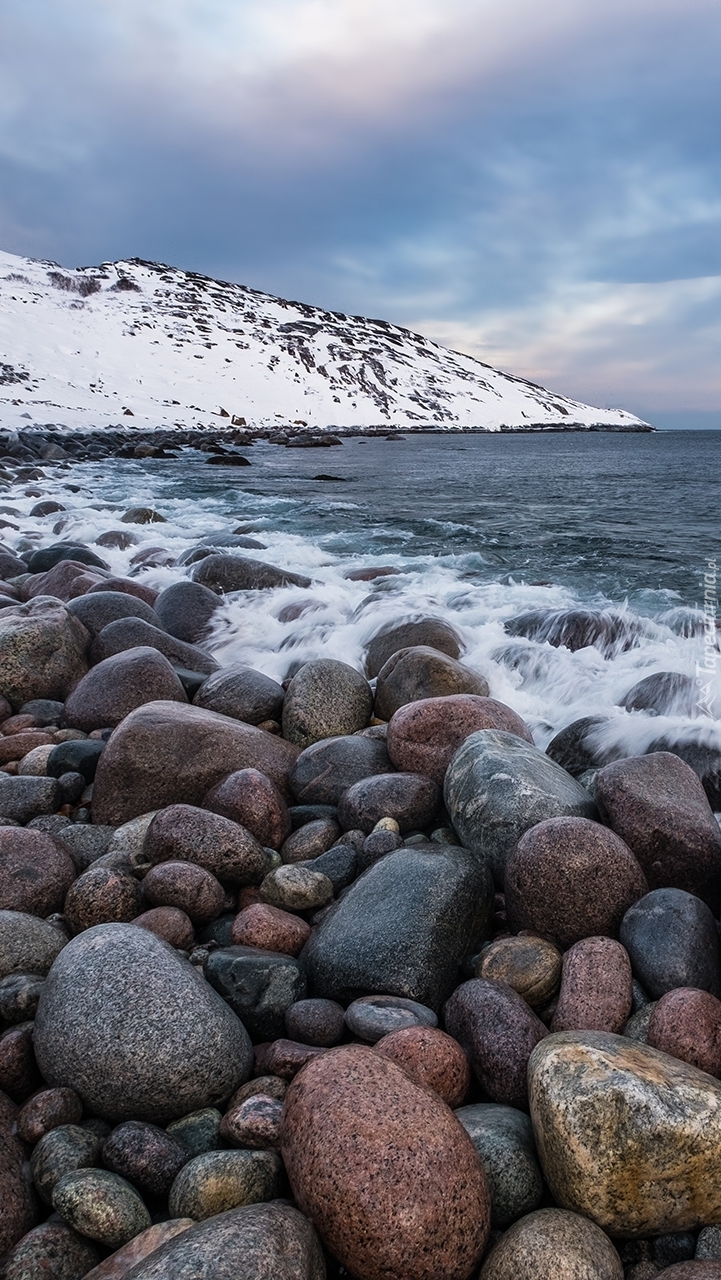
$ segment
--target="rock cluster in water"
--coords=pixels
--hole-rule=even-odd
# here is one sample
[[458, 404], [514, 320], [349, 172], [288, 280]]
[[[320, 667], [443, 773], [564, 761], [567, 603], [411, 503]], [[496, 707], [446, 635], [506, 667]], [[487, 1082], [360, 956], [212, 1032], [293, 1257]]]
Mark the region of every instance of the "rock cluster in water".
[[[199, 556], [188, 579], [156, 593], [139, 578], [114, 578], [92, 548], [58, 543], [21, 560], [0, 555], [0, 1250], [4, 1280], [341, 1280], [651, 1280], [717, 1280], [721, 1275], [721, 831], [698, 774], [668, 751], [587, 765], [585, 728], [542, 753], [516, 712], [490, 696], [485, 677], [464, 664], [460, 639], [433, 617], [389, 627], [369, 643], [365, 674], [334, 658], [306, 662], [282, 685], [245, 665], [219, 668], [203, 641], [221, 592], [308, 582], [236, 553]], [[127, 525], [153, 517], [139, 508], [123, 516]], [[557, 642], [582, 623], [565, 620]]]

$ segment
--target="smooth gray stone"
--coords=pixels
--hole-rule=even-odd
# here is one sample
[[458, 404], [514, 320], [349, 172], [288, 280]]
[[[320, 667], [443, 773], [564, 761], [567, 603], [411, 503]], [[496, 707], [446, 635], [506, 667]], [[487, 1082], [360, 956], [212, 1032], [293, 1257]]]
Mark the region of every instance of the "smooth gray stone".
[[76, 617], [94, 638], [108, 625], [120, 619], [129, 618], [137, 618], [157, 628], [161, 622], [154, 609], [140, 598], [126, 593], [109, 590], [90, 593], [71, 600], [67, 605], [68, 611]]
[[327, 805], [336, 807], [343, 793], [354, 784], [369, 776], [391, 772], [392, 768], [385, 742], [371, 739], [355, 734], [350, 734], [319, 740], [301, 752], [290, 775], [290, 787], [299, 805]]
[[221, 554], [213, 554], [198, 562], [192, 573], [193, 581], [205, 586], [215, 592], [228, 592], [246, 590], [269, 589], [290, 585], [301, 587], [309, 587], [312, 581], [306, 577], [251, 558]]
[[691, 987], [721, 995], [721, 958], [717, 925], [710, 908], [696, 896], [678, 888], [661, 888], [650, 892], [629, 908], [622, 920], [619, 936], [630, 957], [634, 975], [652, 999], [657, 999], [666, 992], [679, 987]]
[[230, 1203], [231, 1207], [271, 1200], [279, 1193], [282, 1167], [279, 1155], [274, 1150], [213, 1150], [194, 1157], [178, 1173], [170, 1190], [168, 1205], [171, 1216], [175, 1218], [189, 1217], [202, 1220], [215, 1215]]
[[45, 976], [56, 958], [68, 940], [62, 930], [35, 916], [21, 912], [1, 910], [0, 915], [0, 980], [10, 974], [34, 974]]
[[193, 1156], [220, 1148], [222, 1144], [220, 1136], [221, 1113], [215, 1108], [205, 1108], [173, 1121], [169, 1124], [166, 1131], [170, 1136], [182, 1144]]
[[243, 664], [233, 664], [211, 675], [203, 684], [193, 699], [195, 705], [255, 725], [271, 719], [280, 722], [285, 694], [282, 686], [267, 676]]
[[56, 779], [44, 776], [15, 776], [1, 775], [0, 780], [0, 814], [23, 824], [38, 816], [54, 813], [62, 802], [61, 789]]
[[415, 1001], [396, 996], [380, 995], [370, 995], [358, 999], [352, 1002], [345, 1011], [345, 1022], [348, 1029], [352, 1034], [373, 1045], [384, 1036], [398, 1030], [414, 1026], [437, 1027], [438, 1019], [432, 1010]]
[[351, 735], [366, 726], [372, 713], [373, 696], [365, 677], [347, 664], [334, 659], [317, 659], [304, 664], [289, 683], [283, 706], [282, 717], [283, 737], [304, 749], [321, 740], [342, 735]]
[[53, 1188], [52, 1200], [53, 1206], [71, 1226], [86, 1236], [112, 1249], [117, 1249], [152, 1225], [150, 1215], [137, 1190], [125, 1179], [105, 1169], [80, 1169], [64, 1175]]
[[107, 853], [115, 831], [114, 827], [90, 824], [71, 823], [56, 835], [56, 839], [66, 848], [79, 872], [86, 870], [92, 863]]
[[159, 627], [158, 622], [153, 626], [139, 617], [124, 617], [109, 623], [96, 636], [92, 643], [90, 652], [92, 663], [97, 663], [117, 653], [143, 646], [155, 648], [177, 666], [209, 675], [219, 670], [217, 661], [198, 646], [177, 638]]
[[235, 945], [211, 951], [204, 966], [205, 977], [242, 1020], [254, 1042], [263, 1042], [285, 1036], [285, 1012], [292, 1004], [306, 997], [307, 989], [305, 976], [296, 960], [286, 955], [256, 948]]
[[199, 641], [206, 631], [214, 612], [221, 604], [219, 597], [201, 583], [186, 581], [174, 583], [161, 592], [155, 603], [155, 609], [163, 629], [177, 639], [194, 645]]
[[492, 1209], [492, 1227], [503, 1230], [520, 1217], [533, 1211], [541, 1203], [544, 1187], [543, 1177], [537, 1157], [532, 1125], [529, 1116], [516, 1108], [501, 1104], [481, 1103], [460, 1108], [455, 1111], [456, 1116], [468, 1133], [483, 1163], [489, 1185]]
[[49, 1206], [52, 1202], [52, 1191], [57, 1182], [68, 1173], [81, 1168], [92, 1167], [98, 1164], [103, 1140], [97, 1135], [75, 1124], [67, 1124], [55, 1127], [41, 1137], [33, 1150], [31, 1164], [33, 1180], [41, 1198]]

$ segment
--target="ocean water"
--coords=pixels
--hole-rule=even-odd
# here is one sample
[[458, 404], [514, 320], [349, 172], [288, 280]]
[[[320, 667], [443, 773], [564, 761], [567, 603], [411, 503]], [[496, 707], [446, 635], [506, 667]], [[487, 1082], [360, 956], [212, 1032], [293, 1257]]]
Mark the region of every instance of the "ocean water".
[[[347, 440], [339, 447], [305, 450], [258, 443], [244, 451], [252, 466], [240, 468], [209, 466], [205, 455], [186, 449], [177, 460], [108, 461], [44, 468], [47, 478], [6, 490], [0, 498], [11, 526], [0, 530], [6, 546], [28, 548], [64, 539], [89, 542], [108, 529], [130, 527], [139, 540], [129, 551], [101, 550], [115, 572], [128, 573], [132, 556], [144, 547], [166, 548], [175, 558], [200, 543], [232, 551], [234, 529], [262, 542], [263, 549], [237, 551], [308, 575], [313, 586], [229, 595], [216, 617], [209, 645], [221, 663], [243, 661], [281, 680], [310, 657], [333, 656], [361, 668], [365, 645], [379, 629], [413, 618], [432, 616], [449, 620], [462, 638], [465, 662], [486, 675], [492, 694], [524, 715], [542, 747], [558, 729], [585, 714], [609, 715], [609, 735], [638, 751], [664, 731], [721, 748], [721, 677], [704, 647], [703, 606], [721, 551], [717, 477], [721, 460], [721, 432], [680, 432], [634, 435], [594, 434], [415, 436], [399, 439]], [[573, 651], [506, 631], [510, 620], [529, 611], [566, 611], [580, 608], [621, 615], [620, 638]], [[690, 717], [658, 717], [621, 710], [617, 702], [635, 682], [656, 671], [677, 671], [695, 677], [700, 666], [706, 704]], [[118, 523], [126, 506], [151, 504], [167, 519], [165, 524], [129, 526]], [[183, 567], [142, 569], [142, 580], [160, 588], [188, 573]], [[343, 575], [357, 568], [380, 565], [400, 571], [371, 582], [350, 581]], [[28, 516], [40, 494], [60, 500], [67, 512], [37, 519]], [[302, 615], [283, 622], [287, 605], [303, 605]]]

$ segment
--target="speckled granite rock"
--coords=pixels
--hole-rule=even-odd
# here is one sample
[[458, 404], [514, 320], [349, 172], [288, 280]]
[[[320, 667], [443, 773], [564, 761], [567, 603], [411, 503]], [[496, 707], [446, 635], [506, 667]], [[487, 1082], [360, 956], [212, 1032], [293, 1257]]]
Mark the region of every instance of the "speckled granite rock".
[[17, 1108], [5, 1094], [0, 1093], [0, 1258], [35, 1225], [38, 1215], [37, 1200], [28, 1176], [25, 1149], [14, 1131], [17, 1114]]
[[691, 987], [721, 994], [721, 953], [716, 923], [709, 907], [696, 896], [675, 888], [655, 889], [636, 903], [625, 913], [620, 930], [620, 939], [630, 957], [634, 974], [650, 997], [656, 998], [677, 987]]
[[207, 870], [224, 882], [242, 885], [259, 883], [268, 871], [267, 856], [256, 838], [236, 822], [226, 817], [189, 804], [174, 804], [160, 810], [151, 820], [143, 845], [143, 853], [152, 865], [171, 860], [190, 862]]
[[313, 743], [329, 737], [351, 734], [365, 727], [372, 713], [373, 697], [366, 679], [351, 666], [333, 659], [319, 659], [305, 664], [292, 679], [286, 693], [282, 714], [283, 733], [285, 738], [304, 749]]
[[47, 1221], [32, 1229], [13, 1248], [5, 1261], [4, 1280], [76, 1280], [87, 1275], [99, 1260], [99, 1253], [93, 1245], [62, 1222]]
[[151, 1225], [150, 1215], [139, 1194], [131, 1184], [116, 1174], [103, 1169], [80, 1169], [63, 1176], [53, 1188], [52, 1197], [53, 1206], [68, 1224], [83, 1235], [111, 1248], [118, 1248]]
[[190, 1217], [199, 1221], [240, 1206], [271, 1200], [279, 1193], [281, 1165], [277, 1155], [270, 1151], [246, 1150], [223, 1150], [209, 1152], [196, 1156], [181, 1169], [172, 1185], [169, 1196], [169, 1212], [176, 1217]]
[[557, 1209], [542, 1209], [522, 1218], [509, 1229], [492, 1252], [482, 1268], [479, 1280], [544, 1280], [552, 1276], [554, 1280], [623, 1280], [624, 1269], [617, 1251], [608, 1236], [593, 1223], [575, 1213]]
[[470, 1084], [471, 1075], [468, 1059], [457, 1041], [436, 1027], [414, 1026], [391, 1032], [375, 1043], [375, 1051], [394, 1062], [404, 1070], [415, 1083], [432, 1089], [453, 1109], [459, 1107], [464, 1100]]
[[35, 830], [6, 828], [0, 830], [0, 909], [25, 912], [43, 917], [61, 910], [64, 897], [76, 874], [74, 865], [68, 853], [50, 834]]
[[492, 1100], [525, 1109], [527, 1105], [527, 1064], [532, 1050], [547, 1034], [547, 1028], [514, 990], [502, 983], [484, 979], [474, 979], [459, 985], [444, 1007], [445, 1028], [461, 1045], [480, 1084]]
[[431, 647], [419, 645], [398, 650], [386, 661], [378, 674], [375, 699], [375, 716], [388, 721], [402, 706], [422, 700], [461, 694], [468, 694], [485, 697], [490, 693], [488, 683], [482, 675], [451, 657]]
[[631, 1013], [632, 1005], [632, 975], [629, 957], [622, 945], [614, 939], [603, 937], [589, 938], [579, 941], [564, 954], [562, 979], [556, 1007], [551, 1024], [552, 1031], [578, 1030], [593, 1030], [621, 1033]]
[[718, 1078], [721, 1074], [721, 1001], [708, 992], [687, 988], [677, 988], [663, 995], [655, 1005], [649, 1021], [647, 1043], [653, 1047], [681, 1059]]
[[497, 729], [513, 733], [532, 744], [532, 735], [522, 719], [509, 707], [494, 699], [466, 693], [424, 699], [406, 704], [395, 712], [388, 725], [387, 749], [394, 766], [402, 771], [426, 774], [441, 786], [453, 755], [471, 733], [484, 729]]
[[173, 1219], [150, 1226], [113, 1253], [84, 1277], [84, 1280], [124, 1280], [134, 1266], [194, 1225], [193, 1219]]
[[26, 913], [1, 910], [0, 915], [0, 980], [11, 974], [30, 973], [45, 976], [55, 959], [67, 942], [67, 935], [61, 930], [43, 920]]
[[370, 835], [377, 823], [384, 818], [390, 818], [397, 822], [401, 832], [426, 827], [431, 823], [439, 807], [441, 796], [439, 787], [432, 779], [421, 774], [401, 773], [375, 774], [353, 784], [341, 797], [338, 804], [338, 820], [345, 830], [361, 830]]
[[4, 611], [0, 619], [0, 644], [2, 651], [0, 666], [0, 692], [16, 711], [28, 700], [42, 698], [64, 700], [71, 688], [87, 670], [86, 652], [90, 641], [90, 635], [77, 619], [72, 616], [60, 601], [44, 597]]
[[478, 1103], [459, 1108], [455, 1114], [468, 1133], [484, 1166], [488, 1182], [491, 1199], [493, 1228], [505, 1230], [512, 1222], [537, 1208], [543, 1195], [544, 1183], [537, 1157], [531, 1121], [527, 1114], [515, 1108], [496, 1103]]
[[320, 804], [336, 806], [343, 793], [356, 782], [375, 774], [389, 772], [391, 765], [385, 742], [354, 734], [322, 739], [305, 748], [298, 757], [290, 776], [290, 785], [298, 804]]

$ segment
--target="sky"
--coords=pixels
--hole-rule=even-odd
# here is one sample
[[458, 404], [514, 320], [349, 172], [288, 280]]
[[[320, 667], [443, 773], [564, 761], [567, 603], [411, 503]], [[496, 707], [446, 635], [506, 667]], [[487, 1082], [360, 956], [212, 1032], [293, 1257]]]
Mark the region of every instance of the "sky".
[[130, 256], [158, 260], [345, 312], [382, 317], [586, 402], [627, 408], [661, 425], [721, 426], [721, 4], [716, 0], [391, 0], [0, 0], [0, 248], [77, 267]]

